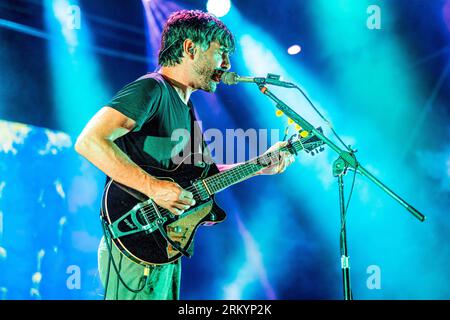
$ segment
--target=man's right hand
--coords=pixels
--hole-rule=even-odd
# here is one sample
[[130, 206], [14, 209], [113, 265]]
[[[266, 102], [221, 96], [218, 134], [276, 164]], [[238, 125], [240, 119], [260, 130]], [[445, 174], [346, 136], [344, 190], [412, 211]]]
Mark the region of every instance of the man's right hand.
[[181, 214], [195, 204], [192, 193], [182, 188], [176, 183], [169, 181], [156, 179], [151, 182], [151, 184], [149, 188], [150, 190], [147, 195], [157, 204], [162, 207], [169, 210], [171, 212], [176, 215], [180, 215]]
[[135, 126], [136, 122], [113, 108], [105, 106], [92, 118], [83, 130], [76, 142], [75, 147], [76, 151], [87, 159], [114, 180], [131, 188], [143, 193], [152, 199], [160, 206], [168, 210], [177, 215], [181, 214], [195, 204], [192, 193], [182, 189], [178, 184], [170, 181], [159, 180], [149, 175], [129, 158], [114, 142], [118, 138], [130, 132]]

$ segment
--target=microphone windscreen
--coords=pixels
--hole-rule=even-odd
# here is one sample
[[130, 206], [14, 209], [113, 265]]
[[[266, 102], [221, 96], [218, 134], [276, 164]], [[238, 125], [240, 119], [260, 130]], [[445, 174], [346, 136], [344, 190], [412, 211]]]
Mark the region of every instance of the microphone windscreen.
[[231, 85], [237, 84], [238, 81], [236, 80], [240, 77], [234, 72], [224, 72], [221, 77], [221, 80], [224, 84]]

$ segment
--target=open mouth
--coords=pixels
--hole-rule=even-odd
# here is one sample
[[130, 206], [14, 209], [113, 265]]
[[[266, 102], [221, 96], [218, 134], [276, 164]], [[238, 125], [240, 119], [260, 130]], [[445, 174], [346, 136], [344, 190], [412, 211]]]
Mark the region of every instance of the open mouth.
[[220, 69], [215, 69], [213, 75], [211, 76], [212, 80], [218, 83], [219, 83], [224, 72], [224, 70]]

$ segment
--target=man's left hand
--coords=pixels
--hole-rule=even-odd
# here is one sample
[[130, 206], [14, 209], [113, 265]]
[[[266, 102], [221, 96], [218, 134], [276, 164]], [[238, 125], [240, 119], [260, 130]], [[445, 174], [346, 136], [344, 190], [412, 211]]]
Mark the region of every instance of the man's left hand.
[[[278, 162], [276, 159], [268, 166], [255, 173], [259, 175], [261, 174], [264, 175], [271, 175], [281, 173], [285, 171], [288, 166], [292, 164], [295, 160], [295, 158], [292, 154], [287, 151], [280, 151], [279, 153]], [[269, 152], [273, 152], [285, 146], [289, 143], [286, 141], [283, 142], [278, 142], [269, 148], [264, 154], [268, 154]]]

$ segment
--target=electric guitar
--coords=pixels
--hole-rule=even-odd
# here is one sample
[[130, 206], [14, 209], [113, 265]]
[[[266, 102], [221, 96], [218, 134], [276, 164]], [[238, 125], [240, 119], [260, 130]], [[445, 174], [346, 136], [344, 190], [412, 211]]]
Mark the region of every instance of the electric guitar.
[[291, 138], [286, 146], [236, 166], [226, 171], [220, 172], [214, 164], [202, 162], [202, 154], [191, 154], [172, 170], [168, 170], [147, 166], [140, 166], [147, 172], [158, 179], [169, 180], [177, 183], [183, 188], [193, 193], [196, 204], [180, 215], [174, 215], [170, 211], [159, 206], [148, 197], [111, 179], [106, 184], [102, 199], [101, 216], [105, 232], [120, 251], [133, 261], [142, 265], [155, 264], [165, 264], [175, 261], [183, 256], [190, 256], [189, 249], [197, 229], [201, 225], [214, 225], [225, 220], [226, 214], [215, 202], [214, 195], [230, 186], [243, 181], [251, 177], [260, 170], [279, 161], [279, 151], [288, 151], [295, 155], [302, 150], [312, 153], [323, 150], [323, 142], [313, 135], [312, 133], [303, 138]]

